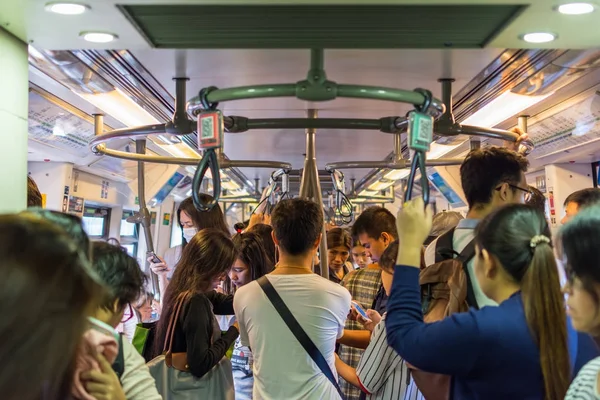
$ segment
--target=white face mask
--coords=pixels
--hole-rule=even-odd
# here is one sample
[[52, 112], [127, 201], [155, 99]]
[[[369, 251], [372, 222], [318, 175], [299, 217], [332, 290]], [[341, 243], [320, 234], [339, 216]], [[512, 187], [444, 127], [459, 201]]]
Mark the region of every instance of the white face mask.
[[189, 228], [183, 228], [183, 235], [186, 241], [186, 242], [190, 242], [190, 241], [195, 235], [198, 231], [197, 228], [193, 227]]

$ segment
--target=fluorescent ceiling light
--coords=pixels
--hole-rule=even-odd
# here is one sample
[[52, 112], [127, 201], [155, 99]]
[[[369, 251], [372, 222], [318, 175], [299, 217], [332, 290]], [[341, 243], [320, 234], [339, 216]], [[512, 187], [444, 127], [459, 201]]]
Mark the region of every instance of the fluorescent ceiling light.
[[[128, 127], [132, 127], [145, 125], [160, 124], [158, 120], [123, 92], [116, 87], [113, 91], [93, 94], [76, 92], [75, 93], [108, 115], [116, 119]], [[147, 137], [162, 149], [173, 156], [184, 158], [197, 158], [198, 154], [194, 149], [182, 143], [175, 143], [169, 138], [160, 138], [164, 135], [153, 135]], [[211, 174], [207, 173], [207, 177]]]
[[555, 40], [557, 36], [555, 34], [547, 32], [533, 32], [531, 33], [527, 33], [522, 36], [522, 40], [523, 40], [529, 43], [533, 43], [537, 44], [542, 43], [546, 43], [551, 42]]
[[460, 146], [460, 144], [456, 145], [445, 145], [436, 143], [432, 143], [429, 152], [427, 152], [427, 159], [435, 159], [443, 157], [445, 155]]
[[64, 2], [50, 2], [52, 3], [47, 3], [45, 7], [46, 11], [64, 15], [77, 15], [82, 14], [89, 9], [89, 6], [82, 4], [78, 3]]
[[118, 120], [128, 127], [156, 124], [161, 123], [128, 96], [120, 90], [116, 88], [111, 92], [93, 94], [74, 92], [85, 100], [92, 104], [106, 114]]
[[[169, 144], [167, 145], [154, 142], [159, 146], [159, 147], [172, 155], [172, 156], [182, 158], [198, 158], [198, 153], [188, 146], [182, 143], [174, 144]], [[211, 175], [209, 170], [206, 175], [207, 177]]]
[[593, 4], [582, 2], [577, 2], [573, 3], [568, 3], [559, 5], [556, 9], [559, 13], [569, 15], [578, 15], [587, 14], [593, 12], [595, 8]]
[[362, 196], [369, 197], [378, 195], [379, 193], [378, 191], [372, 190], [364, 189], [357, 195]]
[[[431, 143], [430, 150], [427, 154], [427, 159], [435, 159], [440, 158], [456, 148], [461, 145], [444, 145], [436, 143]], [[409, 167], [404, 169], [399, 169], [391, 170], [384, 175], [384, 179], [388, 180], [395, 181], [408, 177], [410, 173]]]
[[240, 189], [238, 185], [235, 182], [228, 178], [221, 178], [221, 187], [228, 190], [235, 191]]
[[118, 36], [114, 34], [105, 32], [81, 32], [79, 36], [85, 40], [89, 42], [96, 43], [108, 43], [118, 38]]
[[395, 169], [397, 170], [392, 170], [384, 175], [384, 178], [387, 180], [397, 181], [406, 177], [409, 175], [410, 171], [409, 169]]
[[512, 117], [552, 95], [552, 92], [541, 96], [532, 96], [517, 94], [508, 90], [489, 103], [484, 107], [460, 123], [460, 124], [491, 128], [511, 117]]
[[249, 196], [249, 193], [244, 189], [236, 189], [238, 190], [234, 190], [236, 196]]
[[380, 180], [372, 183], [372, 184], [368, 186], [368, 189], [374, 191], [380, 191], [386, 189], [394, 184], [394, 181], [390, 180], [387, 180], [383, 179], [385, 180]]

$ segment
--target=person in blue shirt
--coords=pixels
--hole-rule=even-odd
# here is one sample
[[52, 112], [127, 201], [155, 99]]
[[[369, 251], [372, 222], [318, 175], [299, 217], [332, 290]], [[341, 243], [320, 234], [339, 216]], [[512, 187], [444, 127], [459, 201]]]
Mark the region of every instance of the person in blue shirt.
[[405, 204], [397, 218], [400, 245], [388, 308], [386, 324], [388, 342], [407, 362], [424, 371], [452, 376], [451, 399], [563, 399], [575, 370], [598, 354], [590, 337], [577, 334], [567, 319], [548, 227], [544, 216], [531, 206], [516, 204], [503, 207], [484, 218], [476, 228], [475, 275], [485, 295], [497, 302], [499, 306], [455, 314], [435, 323], [425, 324], [422, 316], [419, 282], [420, 249], [431, 228], [431, 208], [425, 209], [423, 200], [419, 198]]

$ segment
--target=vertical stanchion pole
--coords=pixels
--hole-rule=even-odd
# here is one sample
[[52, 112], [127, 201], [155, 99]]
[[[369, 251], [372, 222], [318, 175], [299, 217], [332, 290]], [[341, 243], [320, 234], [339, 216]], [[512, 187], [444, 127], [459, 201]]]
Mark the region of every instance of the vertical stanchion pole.
[[518, 128], [522, 130], [523, 132], [527, 133], [527, 121], [529, 116], [527, 115], [521, 115], [519, 116], [518, 117]]
[[104, 115], [102, 114], [93, 114], [94, 120], [94, 132], [95, 136], [103, 135], [104, 131], [104, 124], [103, 119]]
[[[323, 202], [320, 182], [318, 168], [316, 161], [315, 139], [316, 129], [309, 127], [306, 131], [306, 153], [304, 167], [301, 182], [300, 193], [300, 197], [310, 199], [314, 201], [321, 207], [323, 207]], [[329, 279], [329, 271], [327, 257], [327, 249], [325, 224], [322, 225], [322, 236], [319, 248], [321, 273], [322, 277]], [[318, 117], [317, 110], [311, 109], [308, 112], [308, 118], [314, 119]], [[314, 58], [313, 65], [314, 67]]]
[[[146, 242], [146, 247], [148, 252], [154, 252], [154, 248], [151, 231], [151, 219], [145, 197], [145, 173], [144, 162], [138, 160], [138, 200], [140, 209], [139, 213]], [[150, 271], [153, 293], [154, 291], [155, 298], [160, 299], [160, 289], [157, 275], [151, 271]], [[136, 152], [139, 154], [146, 154], [146, 139], [136, 139]], [[146, 270], [148, 270], [148, 263], [146, 260]]]

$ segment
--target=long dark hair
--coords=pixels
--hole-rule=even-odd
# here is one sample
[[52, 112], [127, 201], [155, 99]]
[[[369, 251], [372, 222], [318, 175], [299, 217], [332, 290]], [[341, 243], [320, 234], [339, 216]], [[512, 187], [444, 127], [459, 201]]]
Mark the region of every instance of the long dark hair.
[[197, 233], [183, 250], [181, 258], [176, 266], [175, 271], [165, 293], [162, 308], [162, 314], [157, 326], [154, 348], [154, 354], [158, 355], [162, 353], [170, 315], [175, 312], [175, 305], [180, 295], [192, 296], [197, 293], [204, 293], [211, 290], [211, 282], [217, 277], [229, 271], [236, 258], [236, 252], [235, 247], [229, 235], [217, 229], [203, 229]]
[[255, 224], [247, 231], [256, 233], [261, 236], [262, 242], [267, 255], [270, 259], [271, 263], [274, 265], [277, 261], [276, 248], [272, 236], [273, 229], [270, 225], [259, 223], [261, 224]]
[[567, 224], [563, 226], [559, 234], [562, 253], [566, 259], [567, 273], [572, 277], [577, 277], [582, 283], [584, 290], [589, 293], [597, 307], [600, 303], [598, 292], [594, 289], [594, 285], [600, 283], [600, 244], [600, 205], [589, 206], [581, 211], [571, 220]]
[[[256, 232], [237, 233], [232, 239], [237, 251], [237, 258], [241, 260], [248, 268], [250, 272], [251, 280], [255, 280], [269, 273], [273, 270], [274, 266], [265, 251], [262, 238]], [[232, 284], [226, 289], [229, 293], [233, 293], [235, 289]]]
[[[204, 212], [198, 211], [194, 206], [192, 198], [188, 197], [180, 203], [177, 212], [178, 223], [182, 229], [182, 243], [184, 248], [187, 242], [183, 236], [183, 227], [181, 223], [181, 212], [184, 211], [190, 217], [198, 231], [208, 228], [217, 229], [225, 233], [230, 234], [229, 229], [227, 226], [223, 212], [219, 206], [215, 206], [211, 210]], [[213, 197], [207, 194], [202, 193], [199, 195], [201, 202], [208, 203], [213, 201]]]
[[0, 215], [0, 256], [2, 268], [2, 279], [0, 283], [0, 302], [3, 308], [3, 321], [0, 325], [0, 357], [4, 360], [10, 360], [11, 366], [0, 374], [0, 393], [24, 400], [45, 398], [51, 400], [69, 398], [75, 369], [75, 358], [79, 343], [87, 326], [87, 314], [98, 306], [102, 290], [99, 280], [91, 270], [86, 252], [60, 227], [34, 214], [26, 213], [20, 215]]
[[528, 205], [515, 204], [504, 207], [485, 218], [478, 226], [475, 233], [477, 248], [486, 250], [499, 261], [503, 268], [520, 286], [527, 323], [540, 351], [540, 363], [543, 376], [546, 399], [563, 399], [571, 380], [571, 370], [567, 339], [566, 312], [560, 285], [557, 265], [550, 241], [550, 232], [544, 215], [538, 210]]

